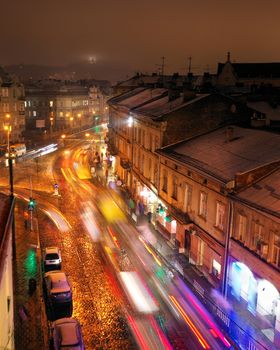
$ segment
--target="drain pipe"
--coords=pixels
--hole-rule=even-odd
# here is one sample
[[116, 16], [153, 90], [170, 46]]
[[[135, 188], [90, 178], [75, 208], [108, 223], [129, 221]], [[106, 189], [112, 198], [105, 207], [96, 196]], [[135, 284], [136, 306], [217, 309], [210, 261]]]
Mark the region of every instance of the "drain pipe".
[[226, 235], [225, 245], [223, 273], [222, 293], [225, 298], [227, 297], [228, 278], [228, 274], [229, 248], [230, 238], [232, 233], [233, 219], [233, 204], [232, 199], [229, 199], [229, 203], [228, 220]]

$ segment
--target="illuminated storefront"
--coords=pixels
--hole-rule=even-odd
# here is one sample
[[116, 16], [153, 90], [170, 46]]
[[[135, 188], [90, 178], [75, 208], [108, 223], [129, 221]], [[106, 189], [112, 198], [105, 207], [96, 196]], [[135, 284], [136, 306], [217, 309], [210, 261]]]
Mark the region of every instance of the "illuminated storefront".
[[234, 261], [232, 260], [230, 264], [229, 284], [230, 288], [230, 292], [233, 297], [247, 303], [247, 308], [252, 314], [264, 316], [272, 324], [270, 325], [276, 328], [280, 332], [280, 294], [276, 287], [269, 281], [261, 277], [252, 271], [245, 263], [238, 261]]

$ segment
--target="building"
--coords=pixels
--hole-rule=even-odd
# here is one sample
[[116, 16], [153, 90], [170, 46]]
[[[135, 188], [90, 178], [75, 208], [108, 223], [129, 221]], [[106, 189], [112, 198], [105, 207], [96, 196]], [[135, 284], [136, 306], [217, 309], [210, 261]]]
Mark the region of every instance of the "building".
[[[279, 330], [280, 320], [280, 282], [279, 265], [280, 261], [279, 234], [279, 219], [280, 197], [278, 193], [280, 161], [280, 135], [264, 131], [231, 126], [219, 129], [158, 150], [160, 158], [160, 172], [159, 197], [162, 203], [158, 216], [162, 217], [159, 221], [164, 227], [166, 233], [176, 240], [180, 250], [188, 256], [190, 261], [208, 280], [213, 286], [221, 288], [227, 296], [241, 301], [249, 311], [266, 317], [272, 328]], [[189, 218], [182, 225], [182, 214]]]
[[26, 100], [25, 104], [26, 108], [26, 124], [28, 129], [33, 129], [46, 130], [51, 132], [56, 130], [73, 129], [87, 125], [91, 125], [93, 121], [93, 115], [90, 115], [90, 103], [89, 88], [74, 84], [64, 84], [64, 82], [58, 81], [44, 81], [32, 85], [26, 86]]
[[232, 63], [230, 57], [230, 52], [227, 55], [227, 61], [224, 63], [218, 63], [217, 74], [217, 78], [216, 87], [219, 89], [223, 89], [229, 92], [240, 91], [247, 92], [254, 92], [261, 88], [268, 87], [280, 87], [280, 63], [273, 62], [271, 63]]
[[1, 194], [0, 195], [0, 270], [0, 312], [1, 316], [0, 321], [0, 348], [12, 350], [14, 347], [14, 309], [13, 286], [12, 245], [12, 236], [13, 214], [13, 207], [14, 203], [11, 204], [10, 198]]
[[0, 133], [0, 144], [2, 145], [7, 144], [8, 135], [7, 134], [9, 131], [9, 138], [11, 143], [23, 142], [23, 136], [25, 128], [25, 119], [24, 96], [25, 94], [23, 85], [18, 81], [18, 79], [6, 73], [2, 67], [0, 67], [0, 126], [1, 124]]
[[109, 151], [116, 156], [116, 170], [123, 183], [128, 187], [134, 200], [143, 203], [147, 211], [151, 212], [153, 221], [156, 213], [159, 178], [159, 157], [155, 150], [164, 146], [169, 145], [184, 139], [230, 123], [235, 123], [241, 125], [250, 125], [251, 118], [254, 112], [243, 104], [237, 103], [230, 98], [217, 94], [197, 94], [187, 89], [182, 93], [176, 89], [154, 88], [150, 89], [144, 88], [138, 88], [120, 96], [110, 99], [108, 103], [110, 108], [109, 125]]

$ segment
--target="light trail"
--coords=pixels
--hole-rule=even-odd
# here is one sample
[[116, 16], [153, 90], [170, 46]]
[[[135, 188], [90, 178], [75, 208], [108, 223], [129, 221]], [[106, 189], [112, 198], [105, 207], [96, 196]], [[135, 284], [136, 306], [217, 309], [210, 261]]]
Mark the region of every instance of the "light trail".
[[210, 347], [209, 345], [197, 328], [195, 326], [182, 307], [173, 295], [169, 295], [169, 297], [180, 313], [183, 318], [190, 328], [197, 338], [199, 342], [205, 350], [206, 349], [210, 349]]

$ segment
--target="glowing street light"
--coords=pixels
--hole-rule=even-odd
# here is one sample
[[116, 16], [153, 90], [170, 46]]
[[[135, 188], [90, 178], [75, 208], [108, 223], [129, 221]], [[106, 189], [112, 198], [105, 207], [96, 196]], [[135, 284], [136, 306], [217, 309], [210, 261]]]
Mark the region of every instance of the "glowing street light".
[[90, 133], [85, 133], [85, 136], [88, 137], [90, 136]]

